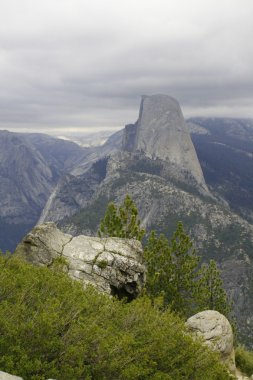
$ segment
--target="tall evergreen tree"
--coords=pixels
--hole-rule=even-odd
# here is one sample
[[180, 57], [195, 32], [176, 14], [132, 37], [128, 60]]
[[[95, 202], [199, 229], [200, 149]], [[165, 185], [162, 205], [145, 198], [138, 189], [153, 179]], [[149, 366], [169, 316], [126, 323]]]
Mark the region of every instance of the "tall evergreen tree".
[[182, 223], [178, 222], [177, 228], [170, 241], [163, 235], [158, 236], [153, 230], [151, 233], [144, 251], [144, 255], [147, 267], [147, 280], [146, 285], [147, 293], [153, 298], [160, 296], [163, 297], [164, 306], [168, 306], [174, 311], [186, 317], [202, 310], [209, 309], [217, 310], [230, 319], [233, 325], [234, 321], [231, 318], [231, 304], [228, 300], [223, 284], [220, 273], [214, 260], [210, 261], [209, 265], [204, 264], [199, 270], [199, 257], [196, 253], [191, 240], [184, 230]]
[[164, 235], [157, 236], [155, 232], [151, 232], [148, 242], [144, 250], [144, 255], [147, 266], [147, 292], [153, 297], [163, 295], [165, 305], [170, 305], [171, 309], [186, 316], [191, 315], [194, 311], [196, 304], [196, 290], [199, 274], [198, 270], [199, 258], [196, 253], [192, 243], [188, 235], [184, 231], [182, 223], [179, 222], [176, 230], [170, 242]]
[[109, 236], [113, 237], [130, 238], [140, 240], [144, 237], [145, 231], [140, 225], [140, 221], [138, 217], [138, 211], [136, 206], [132, 199], [129, 195], [126, 195], [122, 205], [118, 207], [113, 203], [109, 203], [104, 217], [101, 221], [100, 226], [98, 233], [100, 237], [105, 237]]
[[155, 231], [151, 231], [147, 244], [144, 250], [144, 255], [147, 267], [147, 271], [146, 288], [149, 295], [153, 298], [163, 295], [163, 297], [167, 299], [168, 304], [173, 297], [174, 288], [172, 282], [172, 257], [171, 248], [169, 245], [168, 239], [162, 233], [159, 237]]
[[200, 280], [198, 286], [198, 290], [199, 306], [200, 310], [207, 309], [219, 311], [227, 317], [229, 317], [231, 313], [232, 307], [231, 302], [229, 302], [227, 295], [224, 289], [220, 271], [217, 266], [217, 264], [214, 260], [210, 260], [209, 264], [203, 264], [200, 273]]
[[171, 240], [172, 262], [172, 281], [174, 289], [174, 295], [172, 305], [174, 310], [184, 315], [189, 316], [195, 312], [195, 305], [196, 301], [195, 297], [199, 274], [198, 268], [199, 264], [199, 257], [196, 253], [191, 240], [184, 230], [183, 223], [179, 222]]

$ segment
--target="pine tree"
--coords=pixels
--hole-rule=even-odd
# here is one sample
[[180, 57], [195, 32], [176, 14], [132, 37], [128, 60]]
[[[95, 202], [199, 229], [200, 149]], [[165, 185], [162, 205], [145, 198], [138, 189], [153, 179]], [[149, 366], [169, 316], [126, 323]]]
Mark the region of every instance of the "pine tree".
[[171, 309], [183, 315], [188, 316], [192, 314], [196, 305], [195, 299], [197, 283], [199, 275], [198, 270], [199, 257], [197, 256], [192, 243], [188, 235], [184, 231], [182, 223], [179, 222], [176, 230], [170, 242], [164, 235], [157, 236], [154, 230], [150, 235], [148, 242], [144, 250], [144, 255], [147, 267], [147, 292], [152, 298], [162, 295], [164, 300], [164, 306], [169, 305]]
[[[144, 256], [147, 268], [147, 274], [146, 289], [148, 294], [153, 300], [157, 297], [162, 296], [164, 306], [168, 306], [174, 311], [183, 316], [187, 317], [201, 310], [208, 309], [214, 309], [229, 317], [231, 310], [231, 303], [229, 303], [223, 285], [220, 273], [214, 260], [211, 260], [208, 266], [204, 264], [199, 270], [199, 263], [200, 259], [193, 246], [193, 243], [184, 230], [183, 224], [179, 221], [177, 228], [170, 241], [162, 233], [159, 237], [155, 231], [151, 232], [144, 251]], [[141, 240], [145, 234], [145, 230], [140, 227], [140, 222], [137, 208], [131, 197], [127, 195], [122, 204], [118, 208], [113, 202], [109, 203], [104, 217], [101, 221], [100, 228], [98, 232], [100, 237], [110, 237], [130, 238]]]
[[122, 205], [118, 209], [115, 204], [111, 202], [108, 206], [104, 217], [101, 221], [100, 226], [98, 233], [100, 237], [106, 237], [110, 236], [113, 237], [130, 238], [140, 240], [144, 237], [145, 231], [140, 225], [140, 221], [138, 217], [138, 211], [136, 206], [132, 199], [129, 195], [126, 195]]
[[185, 232], [182, 223], [178, 222], [177, 228], [170, 241], [163, 235], [157, 236], [156, 232], [152, 231], [150, 235], [146, 246], [144, 250], [144, 256], [147, 267], [147, 277], [146, 286], [147, 292], [152, 299], [156, 297], [162, 296], [164, 306], [168, 306], [174, 311], [183, 316], [188, 317], [199, 311], [210, 309], [216, 310], [220, 312], [230, 319], [232, 325], [236, 325], [231, 318], [231, 312], [232, 306], [227, 297], [223, 284], [220, 273], [214, 260], [210, 261], [209, 265], [203, 265], [199, 270], [199, 263], [200, 259], [195, 250], [192, 242], [190, 238]]
[[231, 313], [232, 307], [231, 302], [229, 302], [227, 295], [223, 287], [223, 283], [220, 272], [215, 261], [210, 259], [209, 265], [203, 264], [200, 273], [200, 280], [198, 285], [199, 305], [200, 310], [206, 309], [215, 310], [220, 312], [224, 315], [229, 318]]
[[195, 297], [199, 274], [198, 268], [199, 264], [199, 257], [193, 247], [193, 243], [188, 235], [184, 232], [183, 224], [179, 222], [171, 240], [172, 260], [172, 281], [174, 289], [174, 298], [172, 304], [173, 309], [183, 315], [188, 316], [192, 315], [195, 311], [195, 307], [196, 301]]
[[147, 244], [144, 250], [144, 256], [147, 268], [146, 288], [148, 293], [153, 299], [162, 295], [166, 298], [168, 303], [173, 297], [173, 293], [172, 274], [172, 261], [171, 248], [169, 245], [168, 239], [162, 234], [158, 237], [155, 231], [151, 231]]

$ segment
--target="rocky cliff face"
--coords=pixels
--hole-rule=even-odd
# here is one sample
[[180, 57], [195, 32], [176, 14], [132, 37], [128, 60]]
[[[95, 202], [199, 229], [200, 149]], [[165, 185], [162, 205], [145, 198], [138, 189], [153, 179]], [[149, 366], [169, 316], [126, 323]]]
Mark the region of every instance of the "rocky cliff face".
[[230, 208], [252, 223], [253, 221], [253, 121], [245, 119], [195, 118], [189, 120], [188, 124], [195, 147], [209, 188], [215, 196], [223, 200], [229, 204]]
[[142, 97], [138, 121], [132, 125], [126, 125], [123, 140], [123, 150], [131, 152], [140, 152], [145, 154], [145, 156], [151, 159], [161, 159], [175, 166], [175, 171], [182, 172], [184, 177], [186, 172], [190, 173], [200, 187], [207, 189], [201, 168], [184, 119], [179, 103], [171, 97], [164, 95], [158, 95], [146, 96]]
[[112, 135], [103, 146], [89, 149], [86, 155], [65, 175], [60, 178], [57, 185], [46, 203], [38, 221], [39, 224], [47, 221], [57, 221], [74, 214], [84, 207], [86, 207], [93, 195], [96, 189], [104, 179], [106, 175], [107, 159], [121, 148], [123, 131], [119, 131]]
[[63, 233], [52, 223], [46, 223], [38, 226], [25, 236], [21, 243], [16, 248], [15, 254], [22, 255], [28, 261], [36, 265], [44, 265], [49, 266], [53, 264], [55, 259], [63, 257], [66, 261], [66, 270], [70, 276], [74, 279], [80, 280], [84, 285], [90, 284], [94, 286], [99, 290], [110, 295], [117, 295], [119, 298], [126, 297], [130, 300], [137, 297], [143, 288], [145, 281], [145, 268], [143, 264], [143, 253], [141, 243], [137, 240], [113, 238], [102, 238], [83, 236], [83, 235], [75, 237]]
[[[118, 161], [124, 160], [122, 151], [126, 152], [125, 157], [130, 157], [131, 161], [135, 161], [136, 166], [140, 166], [140, 161], [147, 161], [149, 166], [156, 160], [159, 170], [165, 178], [169, 178], [191, 187], [205, 195], [210, 196], [200, 165], [178, 102], [174, 99], [165, 95], [155, 95], [151, 96], [143, 96], [141, 102], [138, 121], [134, 124], [130, 124], [125, 127], [122, 138], [122, 131], [116, 132], [101, 149], [94, 151], [75, 167], [70, 174], [61, 180], [57, 190], [50, 199], [39, 221], [56, 221], [73, 215], [81, 209], [86, 207], [103, 180], [107, 183], [116, 173], [113, 165]], [[105, 168], [101, 176], [101, 167]]]

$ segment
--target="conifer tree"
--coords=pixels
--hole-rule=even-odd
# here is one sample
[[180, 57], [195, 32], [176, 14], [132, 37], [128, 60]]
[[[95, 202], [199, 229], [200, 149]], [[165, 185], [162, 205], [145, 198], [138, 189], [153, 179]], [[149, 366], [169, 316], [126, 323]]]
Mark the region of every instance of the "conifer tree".
[[100, 226], [98, 233], [100, 237], [106, 237], [110, 236], [113, 237], [130, 238], [140, 240], [144, 237], [145, 231], [140, 225], [140, 221], [138, 217], [138, 211], [136, 206], [132, 199], [129, 195], [126, 195], [122, 205], [118, 207], [113, 203], [109, 203], [104, 217], [101, 221]]
[[198, 270], [199, 257], [197, 256], [192, 243], [188, 235], [184, 231], [182, 223], [179, 222], [176, 230], [170, 242], [164, 235], [157, 236], [155, 232], [151, 232], [148, 242], [144, 250], [144, 255], [147, 267], [147, 290], [151, 297], [162, 295], [164, 299], [164, 305], [170, 305], [171, 309], [185, 316], [191, 315], [194, 311], [196, 303], [195, 297], [197, 284], [199, 275]]
[[224, 289], [220, 271], [219, 270], [215, 261], [210, 259], [209, 265], [203, 264], [200, 273], [200, 280], [198, 286], [198, 296], [199, 306], [200, 310], [206, 309], [215, 310], [220, 312], [224, 315], [229, 318], [231, 313], [232, 307], [231, 302], [229, 302], [227, 295]]
[[172, 259], [171, 248], [169, 245], [168, 239], [162, 233], [159, 237], [155, 231], [151, 231], [147, 244], [144, 250], [144, 255], [147, 267], [146, 289], [149, 295], [153, 298], [163, 295], [164, 299], [166, 297], [168, 304], [173, 297], [172, 270]]
[[174, 289], [174, 295], [172, 304], [173, 310], [174, 310], [184, 315], [189, 316], [195, 312], [195, 305], [196, 301], [195, 297], [199, 274], [198, 268], [199, 262], [199, 256], [197, 255], [190, 237], [184, 232], [183, 224], [179, 222], [171, 240], [172, 262], [172, 281]]
[[[162, 233], [159, 237], [155, 231], [151, 232], [144, 250], [144, 256], [147, 268], [147, 274], [146, 289], [149, 296], [153, 299], [157, 297], [162, 296], [164, 307], [168, 306], [174, 311], [185, 317], [188, 317], [201, 310], [208, 309], [216, 310], [228, 317], [231, 311], [231, 305], [228, 301], [223, 285], [220, 273], [214, 260], [210, 261], [209, 265], [203, 265], [199, 270], [199, 263], [200, 259], [193, 246], [193, 243], [190, 238], [186, 233], [181, 222], [178, 222], [177, 228], [170, 241]], [[118, 208], [113, 202], [109, 203], [104, 217], [101, 221], [100, 228], [98, 232], [100, 237], [108, 237], [133, 238], [139, 240], [143, 238], [145, 231], [140, 225], [137, 208], [131, 197], [127, 195], [122, 203]]]
[[[162, 296], [164, 306], [168, 306], [174, 311], [183, 316], [188, 317], [199, 311], [204, 310], [211, 309], [219, 311], [231, 320], [231, 304], [228, 300], [223, 284], [220, 273], [214, 260], [210, 261], [209, 265], [203, 265], [199, 270], [199, 256], [197, 255], [190, 238], [185, 232], [182, 223], [178, 222], [177, 228], [170, 241], [163, 235], [157, 236], [156, 232], [152, 231], [150, 235], [146, 246], [144, 250], [144, 255], [147, 267], [147, 279], [146, 286], [147, 292], [151, 298]], [[234, 324], [233, 319], [230, 323]]]

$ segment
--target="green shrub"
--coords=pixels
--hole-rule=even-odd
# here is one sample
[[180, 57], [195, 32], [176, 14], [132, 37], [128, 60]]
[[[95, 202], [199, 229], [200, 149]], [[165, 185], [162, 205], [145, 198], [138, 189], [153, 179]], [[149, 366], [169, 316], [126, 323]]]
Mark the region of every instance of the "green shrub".
[[121, 205], [118, 207], [112, 202], [109, 203], [104, 217], [101, 221], [99, 230], [98, 231], [98, 235], [101, 237], [118, 237], [123, 238], [136, 239], [141, 241], [145, 234], [145, 230], [140, 226], [140, 220], [138, 216], [138, 211], [136, 206], [134, 202], [130, 196], [126, 195]]
[[91, 287], [83, 289], [80, 283], [74, 281], [56, 268], [34, 267], [15, 257], [8, 258], [0, 256], [0, 370], [21, 376], [26, 380], [44, 380], [50, 378], [69, 380], [152, 380], [180, 380], [184, 379], [199, 380], [228, 380], [229, 376], [226, 370], [220, 363], [216, 354], [210, 352], [199, 343], [193, 340], [186, 331], [182, 320], [168, 311], [163, 312], [158, 308], [152, 306], [150, 300], [144, 297], [130, 303], [123, 302], [98, 293]]
[[247, 375], [250, 376], [253, 374], [253, 352], [249, 351], [247, 351], [244, 347], [240, 346], [239, 345], [236, 349], [235, 354], [236, 366], [239, 367], [242, 372]]
[[100, 269], [105, 269], [107, 267], [108, 263], [108, 261], [106, 260], [100, 260], [102, 261], [97, 261], [96, 264]]

